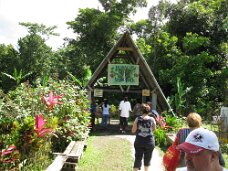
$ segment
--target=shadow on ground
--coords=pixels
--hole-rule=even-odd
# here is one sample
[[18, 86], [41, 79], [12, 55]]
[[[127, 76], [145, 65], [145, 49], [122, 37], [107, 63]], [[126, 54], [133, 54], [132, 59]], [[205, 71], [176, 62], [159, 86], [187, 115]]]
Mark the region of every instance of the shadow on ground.
[[117, 120], [110, 120], [110, 124], [108, 124], [108, 126], [106, 128], [104, 127], [100, 124], [96, 124], [93, 129], [94, 130], [91, 130], [90, 134], [93, 135], [101, 136], [108, 135], [132, 135], [131, 131], [131, 127], [133, 126], [129, 125], [128, 126], [126, 129], [126, 133], [124, 134], [121, 133], [119, 125], [119, 121]]

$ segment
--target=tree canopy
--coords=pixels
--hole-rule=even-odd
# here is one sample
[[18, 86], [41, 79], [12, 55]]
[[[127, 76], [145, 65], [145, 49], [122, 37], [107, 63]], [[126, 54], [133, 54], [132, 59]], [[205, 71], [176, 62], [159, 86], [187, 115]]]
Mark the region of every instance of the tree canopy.
[[[129, 16], [137, 11], [138, 7], [144, 7], [148, 4], [146, 0], [98, 0], [104, 9], [96, 9], [90, 8], [80, 9], [79, 14], [71, 21], [65, 21], [69, 27], [75, 34], [75, 37], [71, 39], [66, 38], [64, 46], [56, 51], [54, 51], [45, 43], [49, 37], [59, 35], [55, 32], [56, 26], [52, 26], [48, 27], [42, 24], [34, 23], [19, 23], [28, 29], [28, 35], [18, 40], [18, 50], [9, 45], [0, 44], [0, 66], [1, 70], [0, 81], [0, 86], [5, 92], [15, 87], [15, 83], [7, 76], [13, 76], [16, 70], [19, 75], [24, 76], [31, 72], [32, 74], [25, 78], [32, 82], [38, 79], [42, 79], [46, 76], [54, 77], [61, 79], [75, 78], [82, 86], [88, 79], [88, 73], [94, 72], [97, 67], [113, 46], [115, 42], [124, 31], [128, 30], [136, 37], [135, 42], [146, 59], [166, 96], [171, 100], [172, 106], [179, 115], [184, 115], [188, 112], [194, 110], [206, 114], [210, 114], [219, 110], [221, 106], [227, 106], [226, 96], [227, 92], [227, 62], [228, 42], [227, 31], [228, 15], [227, 17], [228, 6], [226, 0], [179, 0], [176, 4], [165, 0], [160, 0], [157, 5], [151, 7], [148, 14], [148, 18], [137, 22], [132, 21]], [[24, 77], [20, 77], [22, 82]]]

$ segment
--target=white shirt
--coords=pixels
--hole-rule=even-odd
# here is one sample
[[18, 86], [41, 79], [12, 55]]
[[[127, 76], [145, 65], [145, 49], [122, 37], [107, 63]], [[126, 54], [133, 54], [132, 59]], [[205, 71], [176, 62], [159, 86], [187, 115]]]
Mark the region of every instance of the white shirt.
[[128, 101], [123, 102], [125, 101], [121, 101], [119, 107], [120, 112], [121, 110], [120, 115], [121, 117], [125, 117], [128, 118], [129, 116], [129, 112], [132, 111], [130, 102]]

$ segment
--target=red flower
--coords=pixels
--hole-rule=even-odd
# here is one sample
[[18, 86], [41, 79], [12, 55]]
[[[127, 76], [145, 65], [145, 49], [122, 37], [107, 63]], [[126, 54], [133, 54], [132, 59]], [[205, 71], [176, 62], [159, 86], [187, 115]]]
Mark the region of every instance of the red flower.
[[9, 146], [6, 150], [3, 151], [0, 151], [0, 162], [8, 163], [12, 163], [10, 162], [18, 160], [18, 155], [16, 155], [20, 153], [18, 152], [20, 151], [16, 150], [16, 146], [14, 145]]
[[50, 133], [51, 131], [51, 129], [49, 128], [43, 128], [46, 122], [47, 121], [43, 120], [43, 115], [36, 115], [35, 117], [35, 121], [36, 127], [35, 132], [37, 133], [38, 137], [42, 137], [45, 133]]
[[55, 104], [62, 104], [62, 102], [60, 102], [57, 100], [63, 97], [63, 95], [60, 95], [54, 96], [53, 90], [52, 92], [51, 90], [48, 96], [49, 97], [42, 96], [42, 101], [48, 106], [48, 110], [51, 110], [53, 108]]
[[15, 148], [16, 148], [15, 145], [10, 145], [12, 146], [8, 146], [10, 147], [2, 152], [2, 156], [12, 153]]
[[167, 126], [166, 123], [165, 119], [161, 116], [157, 117], [156, 116], [156, 121], [161, 127], [161, 128], [165, 129], [169, 129], [173, 127], [171, 126]]

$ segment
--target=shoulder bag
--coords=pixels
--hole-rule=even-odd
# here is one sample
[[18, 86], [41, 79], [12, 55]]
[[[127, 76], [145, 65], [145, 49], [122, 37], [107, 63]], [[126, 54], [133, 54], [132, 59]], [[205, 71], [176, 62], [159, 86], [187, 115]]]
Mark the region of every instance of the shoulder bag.
[[[166, 171], [175, 171], [180, 161], [181, 153], [180, 151], [176, 149], [176, 148], [179, 143], [179, 137], [180, 136], [176, 136], [175, 140], [172, 144], [167, 150], [164, 156], [163, 157], [163, 163]], [[180, 130], [178, 135], [182, 132], [182, 129]]]

